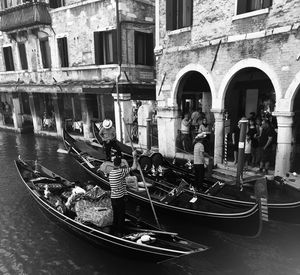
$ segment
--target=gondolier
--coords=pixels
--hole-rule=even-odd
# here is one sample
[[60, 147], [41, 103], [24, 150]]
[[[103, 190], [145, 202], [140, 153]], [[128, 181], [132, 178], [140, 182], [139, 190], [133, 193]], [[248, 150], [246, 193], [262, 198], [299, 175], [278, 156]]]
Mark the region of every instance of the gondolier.
[[111, 199], [113, 211], [113, 226], [117, 233], [121, 233], [124, 226], [125, 218], [125, 196], [127, 195], [125, 177], [129, 174], [131, 170], [136, 170], [137, 166], [136, 155], [137, 155], [136, 150], [132, 152], [133, 159], [133, 163], [131, 167], [127, 167], [123, 168], [121, 166], [122, 160], [120, 156], [116, 156], [113, 162], [114, 168], [110, 171], [109, 176], [109, 181], [111, 189]]
[[194, 146], [194, 161], [195, 177], [195, 181], [193, 185], [193, 186], [196, 190], [197, 191], [201, 191], [203, 188], [203, 186], [205, 171], [204, 165], [205, 161], [204, 157], [210, 157], [205, 151], [204, 144], [203, 146], [203, 141], [206, 137], [206, 133], [202, 132], [195, 137]]
[[117, 144], [116, 135], [116, 131], [111, 120], [109, 119], [105, 119], [102, 124], [102, 127], [99, 133], [100, 138], [103, 140], [103, 144], [105, 149], [106, 155], [106, 160], [111, 160], [111, 149], [113, 148], [117, 151], [117, 155], [120, 156], [121, 156], [121, 151], [118, 145]]

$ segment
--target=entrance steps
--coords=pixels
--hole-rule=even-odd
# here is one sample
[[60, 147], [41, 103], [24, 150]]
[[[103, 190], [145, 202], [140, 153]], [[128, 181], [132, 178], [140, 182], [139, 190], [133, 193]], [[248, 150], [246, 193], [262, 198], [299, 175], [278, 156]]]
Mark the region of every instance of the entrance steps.
[[[237, 171], [237, 166], [232, 162], [228, 162], [228, 164], [227, 165], [223, 164], [219, 164], [214, 168], [212, 173], [212, 177], [224, 182], [228, 184], [235, 184]], [[265, 175], [261, 173], [257, 173], [259, 172], [259, 168], [249, 166], [248, 169], [243, 171], [243, 183], [255, 180]], [[269, 171], [269, 175], [266, 177], [273, 177], [274, 171]]]

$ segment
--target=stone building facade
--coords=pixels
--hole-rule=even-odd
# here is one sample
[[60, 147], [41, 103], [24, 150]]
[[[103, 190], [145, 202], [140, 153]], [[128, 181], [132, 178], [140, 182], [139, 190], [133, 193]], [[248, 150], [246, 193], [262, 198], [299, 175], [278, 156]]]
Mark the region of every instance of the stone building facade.
[[0, 128], [12, 128], [22, 132], [31, 128], [36, 134], [61, 135], [62, 128], [67, 126], [86, 138], [91, 138], [90, 121], [111, 118], [116, 124], [118, 139], [126, 138], [125, 124], [121, 120], [121, 116], [128, 125], [132, 122], [132, 110], [136, 100], [155, 100], [154, 63], [154, 0], [41, 0], [33, 1], [8, 0], [1, 1], [0, 68], [0, 87], [1, 111]]
[[300, 134], [299, 125], [300, 97], [300, 38], [300, 1], [293, 1], [275, 0], [271, 1], [263, 0], [198, 1], [186, 0], [182, 1], [156, 0], [156, 42], [155, 51], [158, 76], [156, 86], [158, 106], [157, 118], [159, 137], [159, 148], [162, 153], [171, 157], [176, 156], [176, 138], [183, 112], [187, 111], [195, 101], [202, 104], [214, 129], [214, 162], [218, 164], [224, 162], [224, 143], [227, 123], [224, 114], [225, 110], [229, 115], [231, 131], [242, 116], [248, 116], [250, 112], [269, 112], [277, 121], [277, 145], [275, 155], [274, 167], [276, 175], [283, 175], [287, 172], [299, 169], [296, 164], [299, 157]]

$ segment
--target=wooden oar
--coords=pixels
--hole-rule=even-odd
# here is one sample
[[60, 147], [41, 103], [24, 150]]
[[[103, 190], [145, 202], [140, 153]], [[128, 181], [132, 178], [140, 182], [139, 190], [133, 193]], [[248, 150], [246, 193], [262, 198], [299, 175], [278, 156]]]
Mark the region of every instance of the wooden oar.
[[67, 145], [70, 146], [70, 147], [77, 155], [81, 157], [84, 162], [92, 169], [93, 169], [96, 167], [93, 165], [85, 158], [72, 146], [70, 144], [68, 141], [64, 140]]
[[[158, 220], [151, 198], [148, 188], [146, 184], [144, 176], [141, 168], [138, 162], [137, 165], [137, 166], [142, 178], [144, 185], [144, 186], [146, 190], [149, 201], [154, 215], [154, 217], [156, 221], [158, 228], [161, 229], [161, 227]], [[127, 134], [129, 137], [132, 150], [133, 151], [135, 150], [133, 144], [126, 124], [124, 119], [123, 117], [123, 122], [125, 126]]]

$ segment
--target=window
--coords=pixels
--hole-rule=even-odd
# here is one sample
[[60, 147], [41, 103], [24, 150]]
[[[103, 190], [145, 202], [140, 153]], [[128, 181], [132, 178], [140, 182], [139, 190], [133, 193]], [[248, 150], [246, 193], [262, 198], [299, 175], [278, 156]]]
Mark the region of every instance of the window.
[[9, 47], [3, 47], [4, 59], [5, 63], [6, 71], [14, 71], [14, 65], [12, 53], [12, 49], [11, 46], [7, 46]]
[[65, 37], [57, 39], [59, 55], [61, 67], [69, 67], [68, 54], [67, 38]]
[[135, 31], [135, 64], [140, 65], [147, 65], [152, 66], [153, 64], [154, 55], [153, 46], [153, 34], [151, 33], [145, 33]]
[[272, 0], [237, 0], [237, 15], [249, 12], [267, 8], [272, 6]]
[[27, 60], [26, 51], [25, 44], [23, 43], [18, 43], [19, 54], [21, 63], [21, 66], [22, 70], [28, 70], [28, 64]]
[[7, 0], [3, 0], [3, 9], [8, 8]]
[[193, 6], [192, 8], [193, 1], [191, 0], [166, 0], [166, 23], [167, 30], [174, 30], [190, 26], [192, 25], [192, 20]]
[[43, 68], [50, 68], [51, 66], [50, 48], [48, 38], [42, 38], [44, 39], [40, 39], [40, 47], [42, 59]]
[[64, 0], [50, 0], [49, 2], [50, 8], [57, 8], [61, 7], [65, 5]]
[[117, 38], [117, 34], [116, 30], [112, 30], [114, 31], [100, 32], [94, 32], [94, 36], [95, 56], [95, 65], [112, 64], [116, 64], [117, 62], [117, 44], [116, 42]]

